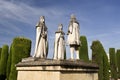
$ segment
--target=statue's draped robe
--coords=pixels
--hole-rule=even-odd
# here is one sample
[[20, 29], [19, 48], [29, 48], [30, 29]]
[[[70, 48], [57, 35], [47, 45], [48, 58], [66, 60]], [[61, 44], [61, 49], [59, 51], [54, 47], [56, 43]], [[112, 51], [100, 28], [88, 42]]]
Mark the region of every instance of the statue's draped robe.
[[[46, 58], [47, 56], [47, 49], [48, 45], [47, 36], [47, 26], [46, 28], [45, 24], [39, 23], [36, 25], [36, 39], [35, 50], [34, 57]], [[45, 37], [42, 36], [43, 34], [44, 36]]]
[[64, 32], [60, 31], [57, 31], [55, 34], [55, 38], [54, 51], [54, 59], [64, 59], [64, 58], [65, 50], [64, 52], [65, 48], [65, 45]]
[[69, 31], [68, 36], [67, 43], [70, 45], [80, 45], [80, 40], [79, 39], [80, 35], [79, 30], [79, 23], [77, 22], [72, 22], [74, 23], [70, 23], [68, 30]]

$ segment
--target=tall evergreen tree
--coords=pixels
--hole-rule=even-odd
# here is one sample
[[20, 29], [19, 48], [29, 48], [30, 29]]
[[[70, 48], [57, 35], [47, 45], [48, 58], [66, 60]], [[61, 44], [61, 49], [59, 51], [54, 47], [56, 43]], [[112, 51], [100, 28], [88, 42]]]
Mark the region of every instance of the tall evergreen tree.
[[92, 61], [96, 62], [99, 66], [99, 70], [98, 75], [99, 80], [109, 80], [109, 68], [108, 59], [105, 51], [101, 43], [99, 42], [101, 41], [93, 41], [92, 44], [91, 48], [92, 50]]
[[17, 73], [15, 65], [19, 62], [20, 62], [22, 58], [25, 58], [30, 56], [31, 46], [31, 40], [25, 38], [17, 37], [15, 38], [14, 39], [12, 45], [12, 46], [11, 50], [12, 48], [11, 52], [12, 50], [11, 63], [11, 68], [9, 76], [9, 80], [17, 80]]
[[6, 73], [7, 80], [9, 80], [9, 76], [11, 68], [11, 63], [12, 51], [12, 43], [10, 47], [10, 52], [8, 58], [7, 64]]
[[109, 54], [110, 60], [110, 64], [111, 76], [112, 79], [117, 80], [117, 65], [116, 61], [115, 48], [109, 48]]
[[2, 48], [0, 48], [0, 60], [1, 58], [1, 54]]
[[8, 45], [3, 45], [1, 53], [0, 68], [0, 80], [5, 80], [6, 78], [6, 69], [7, 65], [8, 53], [8, 49], [9, 49]]
[[82, 36], [80, 37], [81, 45], [79, 49], [79, 55], [81, 56], [79, 56], [81, 60], [85, 61], [89, 61], [88, 52], [88, 45], [86, 36]]
[[120, 79], [120, 49], [118, 49], [116, 54], [117, 62], [118, 72], [118, 76]]

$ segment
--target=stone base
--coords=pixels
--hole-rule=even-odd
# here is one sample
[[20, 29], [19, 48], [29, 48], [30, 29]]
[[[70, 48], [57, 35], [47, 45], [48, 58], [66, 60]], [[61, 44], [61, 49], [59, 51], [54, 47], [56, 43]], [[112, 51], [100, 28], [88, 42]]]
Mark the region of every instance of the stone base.
[[64, 60], [60, 61], [56, 60], [50, 60], [46, 59], [48, 60], [43, 59], [39, 59], [35, 61], [27, 61], [21, 62], [16, 65], [17, 66], [18, 74], [17, 80], [98, 80], [98, 66], [95, 64], [90, 63], [86, 63], [82, 61], [78, 61]]

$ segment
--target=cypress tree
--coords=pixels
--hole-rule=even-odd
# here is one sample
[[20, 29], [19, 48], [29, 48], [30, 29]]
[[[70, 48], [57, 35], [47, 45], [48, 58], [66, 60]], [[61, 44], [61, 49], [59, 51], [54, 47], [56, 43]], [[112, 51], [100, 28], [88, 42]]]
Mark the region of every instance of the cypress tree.
[[80, 37], [81, 45], [79, 49], [79, 56], [81, 60], [85, 61], [89, 61], [88, 52], [88, 47], [87, 38], [84, 36], [82, 36]]
[[0, 48], [0, 60], [1, 58], [1, 54], [2, 48]]
[[12, 44], [11, 44], [9, 56], [8, 55], [7, 67], [6, 72], [7, 80], [9, 80], [9, 76], [11, 68], [11, 63], [12, 51]]
[[117, 65], [116, 61], [115, 48], [109, 48], [109, 54], [110, 60], [110, 64], [111, 76], [112, 79], [117, 80]]
[[92, 50], [92, 61], [97, 63], [99, 66], [98, 76], [99, 80], [109, 80], [109, 68], [108, 59], [105, 51], [101, 43], [99, 42], [101, 41], [93, 41], [92, 44], [91, 48]]
[[12, 46], [11, 50], [12, 49], [11, 63], [11, 70], [9, 71], [11, 71], [9, 75], [9, 80], [17, 80], [17, 73], [15, 65], [23, 59], [21, 58], [25, 58], [30, 56], [31, 46], [31, 40], [25, 38], [17, 37], [15, 38], [14, 38]]
[[6, 69], [8, 56], [8, 49], [9, 49], [8, 45], [3, 45], [1, 53], [0, 68], [0, 80], [5, 80], [6, 78]]
[[118, 76], [120, 79], [120, 49], [118, 49], [116, 54], [117, 62], [118, 72]]

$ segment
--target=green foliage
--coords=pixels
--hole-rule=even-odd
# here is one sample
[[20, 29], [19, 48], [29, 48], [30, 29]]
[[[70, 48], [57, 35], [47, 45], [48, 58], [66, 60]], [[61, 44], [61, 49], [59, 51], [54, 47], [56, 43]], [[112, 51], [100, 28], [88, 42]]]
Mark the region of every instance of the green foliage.
[[14, 38], [12, 45], [12, 46], [11, 50], [12, 48], [11, 52], [12, 50], [11, 61], [11, 70], [9, 71], [11, 71], [9, 75], [9, 80], [17, 80], [17, 73], [15, 65], [19, 62], [20, 62], [22, 58], [25, 58], [30, 56], [31, 46], [31, 40], [24, 38], [16, 37], [18, 38]]
[[1, 58], [1, 54], [2, 48], [0, 48], [0, 60]]
[[112, 79], [117, 80], [117, 65], [116, 61], [115, 48], [109, 48], [109, 54], [110, 60], [110, 64], [111, 76]]
[[108, 58], [106, 54], [103, 54], [103, 77], [104, 75], [103, 80], [109, 80], [109, 67]]
[[107, 56], [105, 51], [101, 43], [99, 42], [101, 41], [93, 41], [91, 48], [92, 50], [92, 58], [93, 62], [95, 62], [99, 65], [99, 69], [98, 76], [99, 80], [109, 80], [109, 65]]
[[87, 38], [84, 36], [82, 36], [80, 37], [81, 45], [79, 49], [79, 56], [81, 60], [85, 61], [89, 61], [88, 53], [88, 49]]
[[6, 76], [6, 69], [7, 65], [8, 53], [8, 49], [9, 49], [8, 45], [3, 45], [1, 53], [0, 68], [0, 80], [5, 80]]
[[12, 51], [12, 44], [11, 44], [9, 56], [8, 55], [7, 67], [6, 72], [7, 80], [9, 80], [9, 76], [11, 68], [11, 63]]
[[118, 72], [118, 76], [120, 79], [120, 49], [118, 50], [117, 51], [116, 55], [117, 61]]

